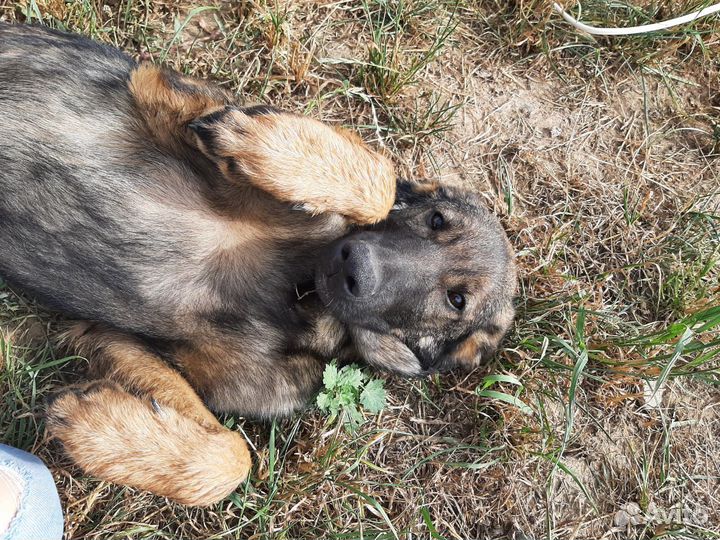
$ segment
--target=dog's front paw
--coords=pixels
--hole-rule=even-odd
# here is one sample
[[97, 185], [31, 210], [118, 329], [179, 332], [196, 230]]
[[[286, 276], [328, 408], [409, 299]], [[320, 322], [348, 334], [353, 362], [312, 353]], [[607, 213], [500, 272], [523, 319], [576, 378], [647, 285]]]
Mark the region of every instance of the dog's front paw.
[[366, 146], [358, 136], [343, 129], [332, 127], [307, 117], [286, 113], [270, 107], [245, 108], [227, 107], [190, 122], [189, 127], [194, 134], [196, 146], [210, 159], [215, 162], [222, 173], [231, 179], [249, 182], [284, 202], [304, 205], [313, 213], [338, 213], [355, 223], [363, 225], [375, 223], [386, 218], [395, 200], [396, 180], [393, 165], [388, 159]]
[[153, 492], [184, 504], [203, 506], [217, 502], [226, 496], [247, 477], [251, 464], [250, 455], [245, 442], [239, 434], [222, 428], [206, 427], [180, 415], [173, 409], [149, 400], [142, 400], [126, 392], [119, 386], [107, 380], [101, 380], [82, 385], [69, 387], [52, 396], [47, 407], [47, 426], [52, 436], [60, 441], [70, 457], [86, 472], [103, 479]]

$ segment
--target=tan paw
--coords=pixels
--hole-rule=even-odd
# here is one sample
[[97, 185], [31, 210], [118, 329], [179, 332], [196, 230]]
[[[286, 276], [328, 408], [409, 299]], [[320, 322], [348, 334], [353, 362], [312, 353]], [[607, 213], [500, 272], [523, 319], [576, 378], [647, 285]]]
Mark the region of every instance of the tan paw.
[[124, 391], [120, 386], [106, 380], [69, 387], [52, 396], [47, 407], [47, 426], [52, 436], [60, 441], [68, 454], [85, 472], [105, 480], [146, 490], [184, 504], [203, 506], [217, 502], [233, 491], [246, 478], [251, 466], [251, 458], [245, 442], [239, 434], [222, 428], [206, 427], [182, 416], [173, 409], [151, 401], [144, 401]]
[[348, 131], [332, 127], [307, 117], [286, 113], [269, 107], [242, 108], [228, 107], [191, 122], [190, 127], [195, 133], [197, 146], [216, 163], [225, 176], [237, 180], [246, 180], [280, 200], [296, 204], [314, 213], [338, 213], [359, 224], [371, 224], [386, 218], [395, 200], [396, 179], [392, 163], [385, 157], [366, 146], [358, 136]]

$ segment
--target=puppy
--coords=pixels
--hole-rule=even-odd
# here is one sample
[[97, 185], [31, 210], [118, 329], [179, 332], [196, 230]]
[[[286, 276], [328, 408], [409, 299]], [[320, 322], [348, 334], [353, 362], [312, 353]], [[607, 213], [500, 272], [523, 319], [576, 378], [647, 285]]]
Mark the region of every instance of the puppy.
[[497, 220], [471, 192], [397, 181], [391, 163], [350, 132], [265, 106], [245, 107], [222, 89], [149, 64], [138, 64], [118, 50], [72, 35], [37, 27], [0, 25], [0, 274], [15, 286], [79, 322], [68, 332], [68, 344], [91, 361], [90, 382], [59, 391], [48, 404], [48, 428], [78, 465], [100, 478], [145, 489], [187, 504], [206, 505], [223, 498], [247, 476], [252, 461], [242, 436], [221, 426], [209, 410], [265, 418], [289, 413], [306, 404], [320, 386], [325, 364], [332, 359], [357, 360], [406, 376], [421, 376], [459, 366], [471, 368], [493, 353], [512, 321], [515, 272], [511, 247]]

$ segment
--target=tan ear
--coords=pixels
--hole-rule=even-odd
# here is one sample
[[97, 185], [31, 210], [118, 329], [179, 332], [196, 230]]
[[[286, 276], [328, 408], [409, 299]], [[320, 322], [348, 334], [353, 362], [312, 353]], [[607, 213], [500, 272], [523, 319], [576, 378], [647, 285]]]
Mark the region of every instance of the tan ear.
[[374, 223], [385, 218], [389, 212], [395, 199], [396, 180], [393, 167], [388, 159], [367, 147], [356, 135], [309, 118], [284, 112], [268, 107], [237, 108], [228, 107], [191, 122], [190, 127], [195, 133], [197, 146], [215, 163], [225, 175], [237, 181], [247, 181], [283, 201], [299, 205], [313, 213], [339, 213], [360, 224]]
[[473, 369], [492, 356], [498, 348], [504, 336], [512, 323], [514, 315], [514, 307], [508, 305], [496, 313], [491, 322], [467, 336], [450, 351], [446, 363], [449, 367], [457, 366], [466, 369]]
[[367, 363], [377, 368], [402, 375], [413, 377], [423, 375], [424, 369], [421, 362], [411, 350], [400, 339], [388, 334], [382, 334], [359, 328], [352, 328], [351, 332], [355, 346], [359, 353]]

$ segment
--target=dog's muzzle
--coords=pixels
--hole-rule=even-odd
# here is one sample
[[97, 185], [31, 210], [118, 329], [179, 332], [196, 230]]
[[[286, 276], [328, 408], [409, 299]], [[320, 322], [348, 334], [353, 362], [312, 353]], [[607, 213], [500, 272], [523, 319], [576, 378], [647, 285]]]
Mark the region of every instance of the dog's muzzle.
[[363, 298], [371, 296], [375, 293], [380, 284], [379, 267], [372, 245], [359, 239], [349, 239], [339, 245], [336, 254], [336, 259], [339, 265], [339, 272], [346, 293], [357, 298]]

